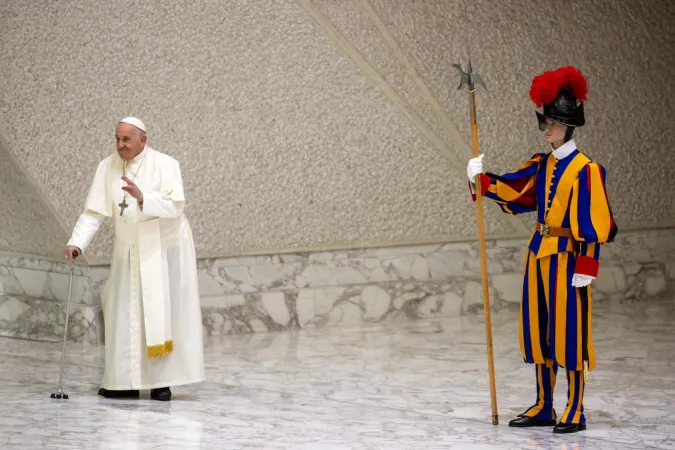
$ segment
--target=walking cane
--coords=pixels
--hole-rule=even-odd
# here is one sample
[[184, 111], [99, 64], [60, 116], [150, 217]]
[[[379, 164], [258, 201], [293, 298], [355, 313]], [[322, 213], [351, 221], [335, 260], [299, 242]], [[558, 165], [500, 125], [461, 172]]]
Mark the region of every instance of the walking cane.
[[64, 361], [67, 337], [69, 320], [69, 313], [71, 300], [73, 276], [74, 274], [74, 262], [78, 255], [78, 251], [73, 251], [73, 259], [71, 263], [68, 293], [65, 320], [65, 326], [64, 330], [62, 352], [59, 376], [59, 379], [57, 391], [51, 394], [51, 399], [67, 399], [70, 397], [62, 390], [62, 384]]

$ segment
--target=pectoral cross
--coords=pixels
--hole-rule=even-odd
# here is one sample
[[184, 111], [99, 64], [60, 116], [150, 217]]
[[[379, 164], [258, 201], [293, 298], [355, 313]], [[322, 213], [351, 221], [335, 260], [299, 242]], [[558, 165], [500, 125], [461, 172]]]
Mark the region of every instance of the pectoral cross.
[[120, 216], [122, 216], [125, 209], [126, 208], [129, 206], [126, 202], [126, 195], [123, 199], [123, 202], [119, 203], [118, 205], [120, 208]]

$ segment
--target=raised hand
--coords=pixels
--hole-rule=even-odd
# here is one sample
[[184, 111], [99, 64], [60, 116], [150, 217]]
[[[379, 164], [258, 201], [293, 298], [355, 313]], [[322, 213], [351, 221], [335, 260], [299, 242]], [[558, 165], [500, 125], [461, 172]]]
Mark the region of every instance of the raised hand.
[[124, 187], [121, 189], [126, 192], [140, 203], [143, 204], [143, 194], [138, 186], [126, 176], [123, 176], [121, 180], [125, 181], [127, 185]]

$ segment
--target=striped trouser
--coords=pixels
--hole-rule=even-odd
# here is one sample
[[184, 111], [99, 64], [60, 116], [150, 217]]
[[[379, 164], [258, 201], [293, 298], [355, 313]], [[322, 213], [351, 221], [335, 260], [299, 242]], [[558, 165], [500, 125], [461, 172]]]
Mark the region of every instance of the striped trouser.
[[592, 328], [591, 319], [592, 311], [590, 286], [578, 289], [571, 285], [576, 260], [572, 253], [561, 253], [536, 259], [532, 252], [528, 252], [525, 265], [524, 286], [521, 307], [519, 340], [522, 354], [525, 361], [536, 365], [537, 377], [537, 403], [523, 414], [543, 420], [551, 420], [556, 418], [553, 408], [553, 395], [558, 367], [566, 368], [569, 388], [567, 407], [561, 420], [565, 423], [584, 423], [583, 406], [583, 396], [584, 386], [583, 371], [585, 363], [590, 371], [595, 367], [595, 355], [592, 339]]

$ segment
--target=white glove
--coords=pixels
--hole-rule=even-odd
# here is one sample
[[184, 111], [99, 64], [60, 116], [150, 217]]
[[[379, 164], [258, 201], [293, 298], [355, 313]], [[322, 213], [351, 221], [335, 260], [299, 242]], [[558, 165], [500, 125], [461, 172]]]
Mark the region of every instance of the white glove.
[[467, 168], [467, 175], [470, 181], [473, 182], [476, 175], [483, 173], [483, 165], [482, 160], [485, 155], [481, 155], [476, 158], [472, 158], [469, 162]]
[[588, 275], [579, 274], [575, 274], [573, 275], [572, 286], [578, 288], [589, 286], [588, 285], [596, 278]]

